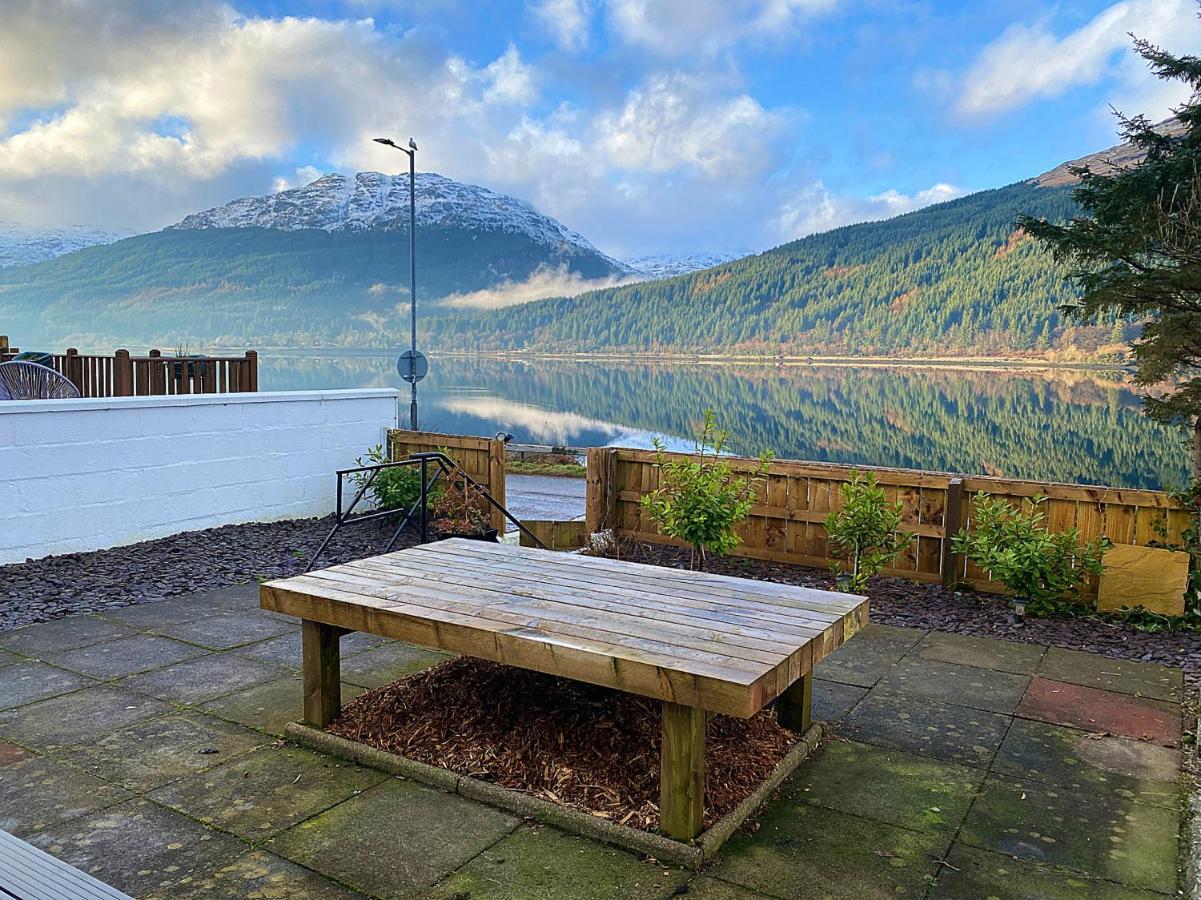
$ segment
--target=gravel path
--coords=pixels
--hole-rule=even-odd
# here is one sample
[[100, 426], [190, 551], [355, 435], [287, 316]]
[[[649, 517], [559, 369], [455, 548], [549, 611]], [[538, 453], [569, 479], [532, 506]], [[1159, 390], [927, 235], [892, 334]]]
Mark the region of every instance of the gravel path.
[[[196, 591], [212, 590], [262, 579], [300, 574], [333, 524], [333, 516], [319, 518], [225, 526], [105, 550], [48, 557], [31, 562], [0, 566], [0, 631], [73, 614], [123, 606]], [[344, 526], [319, 561], [324, 566], [380, 553], [393, 529], [380, 521]], [[414, 541], [408, 532], [397, 542], [397, 548], [408, 546]]]

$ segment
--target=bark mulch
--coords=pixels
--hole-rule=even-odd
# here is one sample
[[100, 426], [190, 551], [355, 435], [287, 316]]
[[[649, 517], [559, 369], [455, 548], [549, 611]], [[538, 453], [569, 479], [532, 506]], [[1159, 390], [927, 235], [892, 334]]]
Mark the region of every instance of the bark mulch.
[[[645, 831], [658, 827], [661, 703], [621, 692], [462, 656], [363, 695], [348, 704], [327, 730], [334, 734], [412, 759], [520, 791]], [[769, 710], [747, 720], [714, 715], [707, 725], [705, 826], [711, 825], [757, 788], [798, 738], [776, 724]]]

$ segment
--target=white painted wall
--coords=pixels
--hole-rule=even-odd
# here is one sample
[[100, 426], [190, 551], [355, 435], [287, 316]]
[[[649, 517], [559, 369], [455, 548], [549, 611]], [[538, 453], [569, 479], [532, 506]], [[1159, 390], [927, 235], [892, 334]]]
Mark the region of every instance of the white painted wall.
[[63, 553], [99, 549], [223, 524], [325, 515], [335, 507], [335, 470], [348, 467], [370, 446], [382, 442], [387, 428], [396, 426], [397, 392], [393, 388], [194, 396], [0, 402], [0, 564]]

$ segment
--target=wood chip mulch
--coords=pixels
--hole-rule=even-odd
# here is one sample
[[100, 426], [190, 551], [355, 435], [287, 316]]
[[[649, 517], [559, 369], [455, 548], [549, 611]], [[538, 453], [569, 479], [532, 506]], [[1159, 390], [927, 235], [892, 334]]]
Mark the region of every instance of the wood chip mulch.
[[[515, 789], [625, 825], [649, 831], [658, 827], [660, 744], [660, 701], [462, 656], [367, 693], [348, 704], [327, 730], [334, 734], [412, 759]], [[777, 725], [769, 709], [748, 720], [713, 715], [707, 725], [705, 827], [710, 826], [752, 792], [792, 747], [799, 736]]]

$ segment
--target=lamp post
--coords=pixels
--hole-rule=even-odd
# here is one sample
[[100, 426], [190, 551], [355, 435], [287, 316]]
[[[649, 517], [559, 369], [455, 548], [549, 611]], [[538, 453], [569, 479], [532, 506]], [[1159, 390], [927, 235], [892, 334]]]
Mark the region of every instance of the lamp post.
[[415, 233], [415, 154], [418, 148], [413, 138], [409, 139], [407, 148], [388, 138], [375, 138], [374, 141], [401, 151], [407, 154], [409, 159], [410, 205], [410, 262], [411, 342], [409, 358], [409, 376], [405, 379], [411, 383], [410, 428], [415, 431], [418, 427], [417, 400], [417, 383], [425, 374], [424, 370], [419, 370], [419, 364], [424, 366], [424, 358], [418, 355], [416, 347], [417, 320], [416, 315]]

